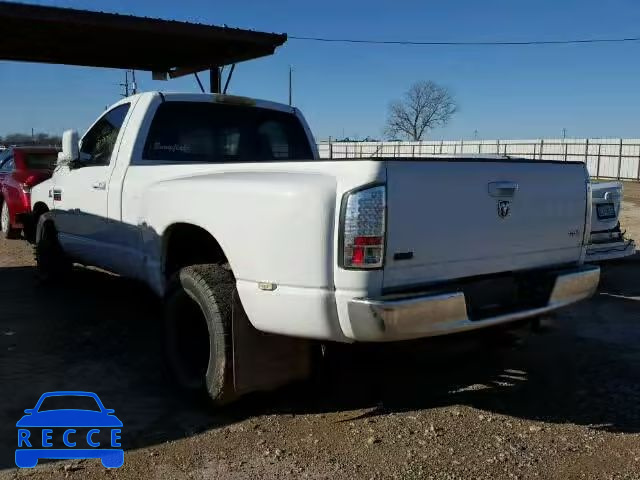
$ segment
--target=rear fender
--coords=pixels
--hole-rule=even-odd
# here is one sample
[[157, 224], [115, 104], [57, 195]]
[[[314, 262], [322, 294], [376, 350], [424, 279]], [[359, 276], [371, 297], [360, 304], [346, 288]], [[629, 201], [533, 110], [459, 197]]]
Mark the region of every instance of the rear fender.
[[328, 288], [333, 284], [333, 240], [336, 188], [335, 178], [326, 175], [276, 172], [232, 172], [193, 178], [164, 181], [148, 189], [143, 200], [146, 226], [143, 240], [148, 246], [155, 245], [148, 253], [161, 264], [162, 252], [162, 238], [169, 227], [176, 223], [186, 223], [201, 227], [214, 237], [226, 255], [237, 280], [255, 282], [269, 282], [282, 285]]

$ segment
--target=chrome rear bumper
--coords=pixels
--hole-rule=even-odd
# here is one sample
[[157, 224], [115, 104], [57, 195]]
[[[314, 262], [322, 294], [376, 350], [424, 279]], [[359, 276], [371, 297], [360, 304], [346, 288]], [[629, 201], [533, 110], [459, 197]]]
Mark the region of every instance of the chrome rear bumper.
[[622, 240], [606, 243], [594, 243], [588, 246], [585, 258], [585, 262], [598, 262], [623, 258], [632, 255], [636, 254], [636, 245], [634, 241], [621, 239]]
[[584, 266], [573, 270], [563, 271], [558, 274], [546, 305], [541, 307], [517, 311], [475, 321], [469, 318], [464, 292], [457, 292], [394, 297], [378, 299], [353, 299], [348, 303], [349, 318], [354, 334], [354, 340], [363, 341], [389, 341], [442, 335], [483, 328], [538, 316], [590, 297], [596, 292], [600, 276], [600, 268], [593, 266]]

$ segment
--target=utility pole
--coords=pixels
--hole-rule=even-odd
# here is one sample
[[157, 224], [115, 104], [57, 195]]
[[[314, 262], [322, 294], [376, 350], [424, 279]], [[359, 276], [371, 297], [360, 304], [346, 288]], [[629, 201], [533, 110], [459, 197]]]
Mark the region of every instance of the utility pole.
[[[122, 97], [128, 97], [131, 93], [131, 95], [135, 95], [138, 91], [137, 86], [135, 75], [135, 70], [125, 70], [125, 79], [124, 83], [120, 83], [119, 85], [124, 88], [124, 93], [120, 93]], [[131, 81], [129, 81], [129, 73], [131, 73]]]
[[562, 129], [563, 135], [563, 140], [567, 139], [566, 138], [566, 135], [567, 129], [565, 128]]
[[478, 129], [474, 130], [474, 140], [477, 140], [478, 138], [478, 130], [476, 130]]
[[128, 75], [129, 71], [127, 70], [125, 70], [125, 81], [124, 83], [120, 83], [120, 86], [124, 87], [124, 94], [121, 94], [121, 96], [126, 97], [130, 96], [129, 95], [129, 84]]
[[132, 95], [138, 94], [137, 93], [137, 85], [135, 77], [135, 70], [131, 70], [132, 81], [131, 82]]
[[289, 106], [292, 106], [292, 65], [290, 65], [289, 68]]

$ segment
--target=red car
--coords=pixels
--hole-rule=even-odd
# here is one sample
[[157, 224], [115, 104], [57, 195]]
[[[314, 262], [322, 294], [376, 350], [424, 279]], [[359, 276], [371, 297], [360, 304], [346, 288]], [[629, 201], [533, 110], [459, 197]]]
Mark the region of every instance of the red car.
[[22, 147], [11, 147], [0, 151], [0, 219], [1, 237], [6, 238], [16, 238], [20, 236], [20, 231], [26, 227], [25, 220], [31, 211], [30, 200], [30, 191], [33, 186], [51, 177], [57, 160], [57, 149], [50, 147], [37, 147], [26, 146]]

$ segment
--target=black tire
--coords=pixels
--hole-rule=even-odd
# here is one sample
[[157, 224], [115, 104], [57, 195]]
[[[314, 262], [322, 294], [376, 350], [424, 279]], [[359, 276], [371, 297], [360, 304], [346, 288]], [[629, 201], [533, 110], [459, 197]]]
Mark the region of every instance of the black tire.
[[2, 201], [0, 209], [0, 235], [5, 239], [14, 239], [19, 238], [20, 234], [20, 229], [16, 229], [11, 227], [10, 218], [10, 213], [6, 202]]
[[60, 281], [67, 277], [72, 269], [72, 263], [63, 250], [59, 243], [56, 229], [52, 221], [45, 218], [46, 217], [40, 217], [37, 229], [38, 233], [35, 248], [35, 255], [38, 275], [41, 280], [45, 282]]
[[232, 308], [235, 291], [235, 280], [231, 271], [223, 265], [207, 264], [184, 267], [170, 282], [165, 299], [165, 345], [168, 365], [180, 386], [196, 394], [203, 393], [217, 406], [229, 403], [235, 398], [232, 374], [232, 344], [231, 340]]

